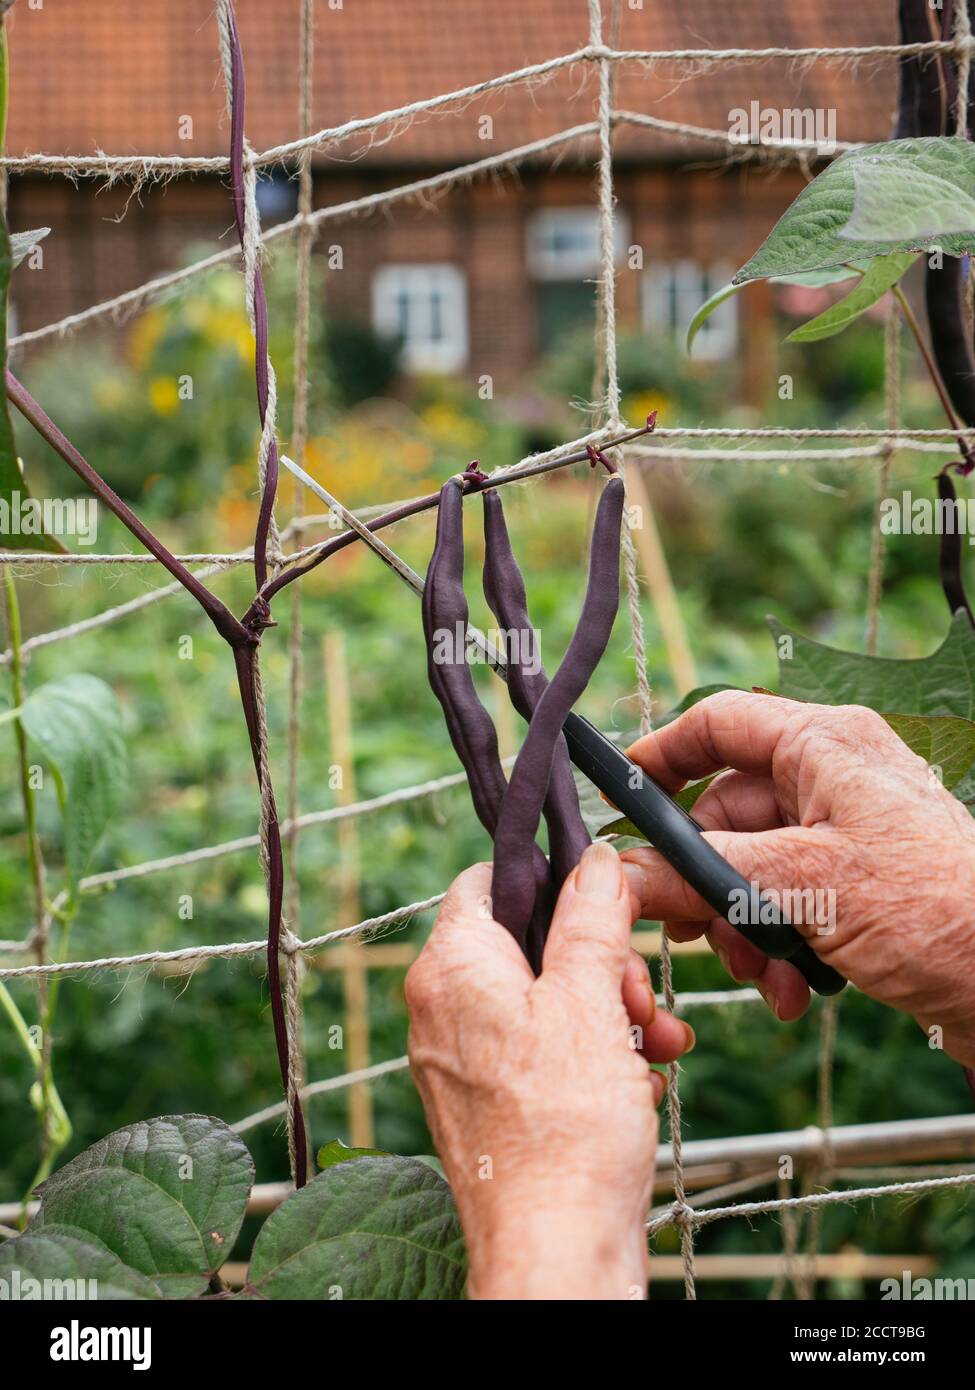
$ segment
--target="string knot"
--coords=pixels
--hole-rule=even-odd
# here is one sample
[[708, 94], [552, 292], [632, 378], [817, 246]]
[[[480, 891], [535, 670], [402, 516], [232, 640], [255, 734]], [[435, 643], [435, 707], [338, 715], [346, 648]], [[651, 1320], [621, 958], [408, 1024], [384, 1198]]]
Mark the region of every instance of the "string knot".
[[269, 628], [277, 626], [276, 622], [272, 619], [270, 606], [267, 600], [259, 594], [253, 602], [243, 622], [255, 642], [259, 641], [263, 632]]
[[290, 957], [296, 955], [301, 949], [303, 943], [300, 938], [293, 933], [288, 927], [283, 925], [279, 943], [279, 950], [284, 954]]

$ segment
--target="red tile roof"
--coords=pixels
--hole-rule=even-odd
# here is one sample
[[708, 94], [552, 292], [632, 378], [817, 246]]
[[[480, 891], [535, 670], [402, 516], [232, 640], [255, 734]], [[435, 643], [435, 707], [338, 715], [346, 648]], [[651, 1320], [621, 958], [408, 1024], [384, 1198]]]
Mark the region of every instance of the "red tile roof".
[[[39, 10], [17, 4], [11, 15], [12, 86], [8, 152], [222, 154], [228, 139], [212, 0], [50, 0]], [[583, 46], [589, 41], [586, 0], [348, 0], [336, 9], [318, 0], [314, 120], [316, 129], [444, 92]], [[836, 108], [839, 139], [885, 139], [894, 99], [892, 62], [874, 59], [857, 64], [715, 64], [694, 76], [663, 63], [650, 70], [628, 63], [618, 75], [617, 106], [726, 130], [730, 111], [756, 100], [764, 107]], [[623, 48], [830, 47], [894, 42], [895, 0], [809, 0], [789, 5], [776, 0], [647, 0], [639, 10], [623, 2], [621, 44]], [[593, 117], [597, 75], [593, 64], [581, 64], [536, 87], [519, 86], [474, 102], [458, 113], [424, 117], [386, 143], [375, 143], [361, 156], [373, 163], [449, 166], [532, 140]], [[298, 0], [237, 0], [248, 82], [246, 129], [257, 149], [292, 140], [297, 132]], [[618, 139], [619, 149], [673, 153], [674, 142], [628, 130]], [[494, 116], [494, 140], [478, 139], [478, 116]], [[180, 117], [193, 117], [193, 141], [178, 140]]]

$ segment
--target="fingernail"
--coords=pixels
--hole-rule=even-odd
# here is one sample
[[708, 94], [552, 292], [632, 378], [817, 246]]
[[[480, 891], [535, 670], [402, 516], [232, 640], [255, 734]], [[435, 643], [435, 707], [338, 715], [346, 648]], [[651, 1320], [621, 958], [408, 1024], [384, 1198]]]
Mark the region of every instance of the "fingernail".
[[683, 1050], [685, 1054], [693, 1050], [696, 1044], [696, 1035], [692, 1027], [686, 1021], [680, 1020], [685, 1031], [685, 1044]]
[[667, 1089], [667, 1079], [665, 1074], [655, 1070], [651, 1070], [649, 1074], [652, 1088], [654, 1093], [655, 1105], [659, 1106], [663, 1099]]
[[576, 874], [576, 888], [580, 893], [614, 902], [620, 895], [621, 879], [619, 858], [612, 846], [604, 842], [592, 844], [582, 855]]
[[643, 879], [643, 872], [640, 866], [624, 859], [620, 860], [623, 873], [629, 887], [639, 900]]

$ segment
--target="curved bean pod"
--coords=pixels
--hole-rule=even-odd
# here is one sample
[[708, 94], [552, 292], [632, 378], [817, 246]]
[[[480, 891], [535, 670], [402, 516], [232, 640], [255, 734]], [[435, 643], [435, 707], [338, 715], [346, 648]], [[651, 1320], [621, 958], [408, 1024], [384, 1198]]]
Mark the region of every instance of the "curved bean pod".
[[[495, 728], [476, 691], [463, 640], [469, 612], [463, 584], [464, 561], [462, 479], [449, 479], [441, 490], [435, 546], [428, 570], [422, 604], [423, 625], [428, 651], [428, 674], [431, 686], [442, 707], [450, 738], [467, 775], [475, 811], [488, 833], [494, 836], [507, 785], [501, 765]], [[538, 846], [531, 842], [527, 869], [530, 879], [532, 900], [543, 917], [536, 921], [529, 915], [517, 940], [536, 969], [552, 905], [551, 883], [548, 862]], [[439, 633], [447, 633], [446, 661], [435, 659]]]
[[588, 583], [580, 621], [559, 668], [538, 701], [529, 730], [514, 767], [503, 802], [495, 836], [495, 856], [492, 889], [494, 916], [519, 939], [526, 933], [534, 907], [534, 884], [530, 869], [530, 857], [551, 772], [555, 749], [565, 718], [586, 687], [609, 641], [619, 602], [620, 530], [624, 497], [623, 480], [616, 476], [609, 479], [601, 496], [593, 530]]
[[[428, 570], [422, 601], [423, 626], [427, 644], [429, 682], [443, 709], [451, 741], [468, 776], [475, 811], [488, 833], [493, 836], [507, 784], [501, 766], [496, 733], [489, 715], [478, 697], [468, 663], [463, 638], [458, 642], [457, 633], [465, 633], [469, 612], [464, 588], [463, 495], [458, 481], [452, 478], [441, 489], [435, 546]], [[434, 659], [439, 633], [447, 633], [449, 661]]]
[[[512, 550], [500, 495], [491, 490], [483, 495], [485, 551], [483, 582], [485, 598], [500, 627], [508, 633], [535, 634], [529, 614], [523, 577]], [[578, 795], [565, 740], [561, 733], [556, 742], [551, 773], [543, 809], [549, 832], [549, 850], [554, 888], [557, 893], [591, 841], [579, 808]], [[548, 678], [540, 663], [536, 671], [527, 670], [522, 661], [512, 661], [508, 653], [507, 672], [508, 689], [514, 708], [529, 723], [538, 702], [548, 685]]]

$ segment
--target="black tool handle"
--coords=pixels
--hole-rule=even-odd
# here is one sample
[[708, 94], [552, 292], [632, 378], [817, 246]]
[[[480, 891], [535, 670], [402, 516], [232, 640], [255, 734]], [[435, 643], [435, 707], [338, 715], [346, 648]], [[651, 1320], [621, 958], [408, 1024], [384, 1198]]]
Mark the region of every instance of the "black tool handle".
[[[803, 975], [811, 988], [821, 995], [834, 995], [845, 987], [847, 980], [824, 962], [782, 914], [777, 904], [766, 894], [758, 892], [706, 841], [697, 822], [641, 769], [585, 718], [571, 712], [563, 727], [572, 761], [619, 809], [711, 907], [716, 915], [728, 920], [745, 938], [770, 957], [789, 960]], [[749, 916], [742, 921], [742, 905], [747, 903]]]

